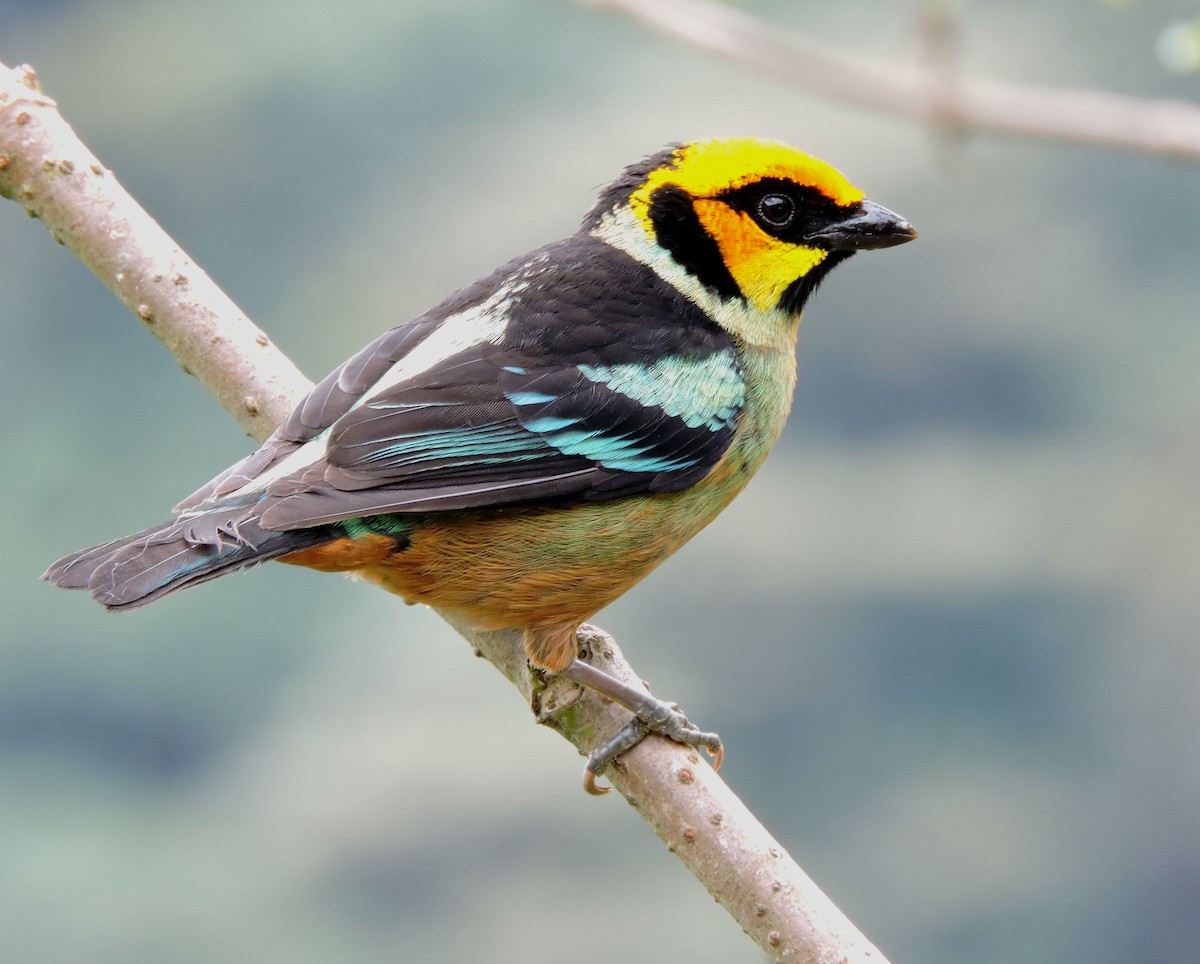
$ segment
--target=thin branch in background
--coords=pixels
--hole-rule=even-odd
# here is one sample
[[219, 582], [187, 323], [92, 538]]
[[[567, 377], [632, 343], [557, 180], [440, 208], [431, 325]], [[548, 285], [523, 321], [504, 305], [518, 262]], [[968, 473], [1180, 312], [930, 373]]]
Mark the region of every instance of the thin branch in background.
[[916, 7], [916, 21], [922, 61], [929, 73], [930, 79], [927, 86], [930, 95], [947, 102], [934, 110], [936, 134], [949, 145], [959, 140], [963, 132], [954, 120], [954, 103], [959, 95], [961, 40], [960, 22], [955, 9], [950, 8], [952, 0], [919, 0]]
[[[0, 194], [22, 205], [78, 256], [160, 337], [182, 365], [219, 398], [249, 433], [262, 441], [312, 385], [131, 198], [64, 122], [54, 101], [38, 91], [32, 68], [9, 69], [0, 63]], [[646, 739], [608, 771], [611, 782], [751, 938], [774, 959], [804, 964], [888, 964], [885, 958], [830, 901], [696, 752], [664, 739]], [[557, 730], [583, 752], [628, 721], [628, 712], [561, 679], [544, 680], [530, 674], [519, 632], [481, 632], [452, 613], [440, 613], [470, 644], [512, 681], [542, 722]], [[641, 680], [607, 636], [592, 645], [593, 663], [633, 686]], [[593, 805], [581, 792], [580, 806]]]
[[991, 132], [1052, 141], [1081, 143], [1167, 156], [1200, 163], [1200, 107], [1184, 101], [1144, 99], [1126, 95], [993, 81], [959, 75], [950, 90], [941, 87], [942, 71], [933, 68], [886, 62], [854, 54], [710, 0], [577, 0], [588, 6], [618, 10], [668, 35], [741, 64], [839, 100], [965, 132]]

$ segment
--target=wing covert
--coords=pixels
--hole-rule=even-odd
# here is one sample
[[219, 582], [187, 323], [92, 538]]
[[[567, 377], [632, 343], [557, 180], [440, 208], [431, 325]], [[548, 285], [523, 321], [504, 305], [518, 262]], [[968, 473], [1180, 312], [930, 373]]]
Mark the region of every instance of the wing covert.
[[[324, 458], [302, 473], [272, 482], [262, 520], [271, 528], [301, 527], [358, 515], [471, 508], [568, 497], [591, 500], [684, 488], [706, 475], [728, 446], [741, 405], [740, 375], [733, 349], [708, 357], [707, 365], [728, 378], [719, 401], [683, 409], [691, 400], [685, 379], [666, 386], [672, 368], [664, 364], [662, 376], [640, 380], [637, 394], [604, 371], [571, 364], [537, 364], [512, 352], [475, 350], [367, 400], [339, 420], [329, 433]], [[662, 404], [642, 400], [656, 386]], [[688, 374], [696, 375], [703, 361], [693, 360]]]
[[[413, 323], [385, 334], [324, 379], [259, 451], [212, 482], [183, 505], [192, 507], [204, 499], [254, 499], [264, 528], [291, 530], [364, 515], [481, 508], [534, 501], [597, 500], [686, 488], [705, 476], [727, 450], [744, 402], [744, 380], [739, 358], [728, 335], [678, 292], [628, 256], [595, 239], [578, 236], [500, 269], [485, 298], [456, 298]], [[597, 280], [608, 279], [604, 298], [596, 297]]]

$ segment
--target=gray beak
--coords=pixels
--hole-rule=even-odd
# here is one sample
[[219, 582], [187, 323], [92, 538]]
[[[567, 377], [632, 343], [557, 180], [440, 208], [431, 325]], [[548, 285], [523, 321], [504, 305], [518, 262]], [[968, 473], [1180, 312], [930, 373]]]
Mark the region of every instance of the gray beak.
[[905, 243], [917, 237], [917, 232], [910, 223], [894, 212], [869, 200], [864, 200], [855, 207], [854, 214], [842, 221], [833, 223], [806, 237], [806, 241], [817, 242], [819, 246], [833, 250], [845, 250], [850, 251], [886, 248]]

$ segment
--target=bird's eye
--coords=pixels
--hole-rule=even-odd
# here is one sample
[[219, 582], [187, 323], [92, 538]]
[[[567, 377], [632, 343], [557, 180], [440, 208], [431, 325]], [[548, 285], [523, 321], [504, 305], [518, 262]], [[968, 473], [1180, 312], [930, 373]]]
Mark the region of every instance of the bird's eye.
[[786, 227], [794, 217], [795, 211], [795, 203], [792, 198], [785, 194], [771, 193], [763, 196], [759, 201], [757, 207], [757, 212], [762, 222], [771, 227], [778, 228]]

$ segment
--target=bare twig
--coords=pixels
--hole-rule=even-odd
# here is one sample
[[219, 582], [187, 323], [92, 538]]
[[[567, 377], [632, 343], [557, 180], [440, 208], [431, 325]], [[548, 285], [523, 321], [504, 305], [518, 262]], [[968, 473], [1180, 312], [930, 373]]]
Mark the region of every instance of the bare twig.
[[40, 219], [59, 242], [72, 250], [177, 357], [185, 369], [196, 376], [250, 435], [264, 439], [311, 386], [302, 374], [130, 196], [66, 124], [53, 100], [37, 89], [33, 71], [26, 67], [6, 71], [0, 91], [0, 194], [22, 204], [30, 214]]
[[[182, 364], [205, 384], [256, 438], [263, 439], [312, 386], [136, 204], [62, 120], [53, 101], [36, 90], [33, 71], [26, 66], [13, 71], [0, 64], [0, 194], [16, 200], [41, 219], [55, 237], [73, 250], [160, 336]], [[648, 739], [622, 759], [610, 778], [671, 849], [756, 942], [775, 959], [809, 963], [886, 964], [886, 960], [811, 881], [711, 769], [692, 751], [665, 740]], [[584, 753], [628, 719], [626, 712], [562, 680], [545, 681], [531, 675], [516, 632], [480, 632], [451, 613], [441, 614], [531, 702], [540, 722], [552, 725]], [[606, 670], [635, 685], [639, 678], [607, 638], [592, 655]]]
[[789, 31], [712, 0], [578, 0], [587, 5], [618, 10], [669, 35], [790, 82], [844, 101], [964, 131], [991, 132], [1056, 141], [1083, 143], [1200, 161], [1200, 107], [1184, 101], [1150, 100], [1125, 95], [992, 81], [961, 76], [950, 90], [939, 86], [941, 71], [871, 59], [841, 50], [794, 31]]

